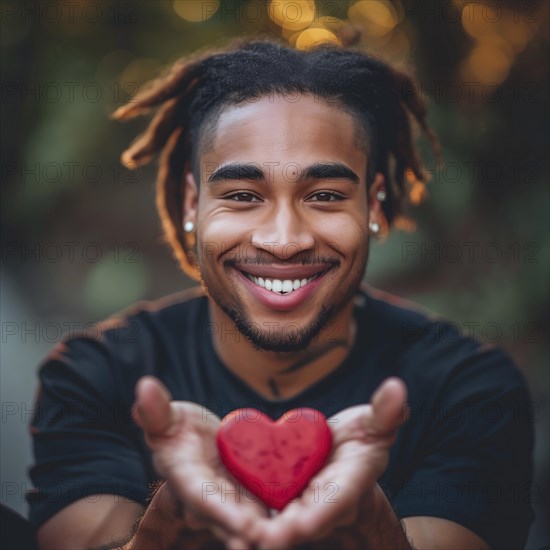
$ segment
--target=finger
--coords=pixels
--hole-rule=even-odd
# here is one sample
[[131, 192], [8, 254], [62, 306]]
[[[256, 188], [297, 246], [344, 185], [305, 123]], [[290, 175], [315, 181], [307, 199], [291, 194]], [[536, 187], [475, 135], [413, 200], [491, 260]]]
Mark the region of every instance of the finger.
[[252, 547], [252, 545], [243, 539], [239, 537], [231, 537], [225, 540], [225, 545], [228, 550], [250, 550]]
[[[225, 547], [228, 548], [229, 541], [232, 537], [231, 533], [227, 530], [216, 524], [211, 521], [204, 521], [203, 524], [205, 529], [206, 529], [219, 540], [223, 542]], [[243, 548], [246, 548], [246, 545], [243, 545]]]
[[227, 478], [219, 477], [215, 478], [209, 477], [208, 471], [195, 468], [191, 471], [187, 470], [184, 474], [179, 476], [176, 488], [181, 499], [191, 507], [199, 517], [205, 517], [210, 524], [218, 527], [234, 536], [246, 539], [253, 533], [257, 522], [262, 517], [268, 516], [266, 510], [255, 503], [251, 503], [243, 500], [240, 487], [234, 487]]
[[[257, 519], [250, 515], [251, 510], [242, 506], [236, 506], [223, 497], [221, 501], [208, 498], [208, 506], [204, 506], [205, 498], [201, 498], [199, 503], [193, 494], [186, 502], [185, 511], [185, 523], [191, 529], [197, 531], [208, 530], [228, 548], [243, 549], [250, 549], [253, 545], [246, 539], [254, 530]], [[227, 514], [223, 518], [220, 513], [220, 504]]]
[[258, 522], [260, 518], [254, 514], [250, 514], [246, 508], [228, 506], [228, 502], [224, 502], [224, 512], [216, 505], [204, 512], [208, 514], [209, 529], [216, 537], [224, 542], [227, 548], [231, 548], [237, 550], [244, 550], [252, 548]]
[[[328, 536], [337, 528], [351, 523], [359, 500], [364, 491], [362, 488], [374, 482], [368, 471], [362, 471], [351, 461], [345, 461], [344, 466], [333, 463], [322, 469], [312, 480], [297, 500], [290, 503], [283, 510], [268, 521], [260, 520], [257, 534], [261, 548], [287, 548], [306, 541], [313, 541]], [[360, 469], [364, 460], [360, 459], [358, 465]]]
[[257, 530], [255, 540], [256, 546], [262, 550], [271, 550], [295, 547], [296, 546], [307, 541], [313, 541], [323, 537], [330, 533], [330, 529], [329, 524], [318, 521], [314, 514], [308, 513], [308, 510], [301, 507], [297, 513], [283, 513], [270, 520], [262, 520]]
[[210, 529], [211, 523], [204, 516], [200, 516], [196, 513], [188, 506], [186, 506], [184, 514], [185, 520], [186, 525], [189, 529], [197, 531], [205, 529]]
[[[245, 510], [241, 510], [237, 507], [225, 514], [219, 507], [215, 506], [209, 512], [211, 516], [211, 523], [210, 528], [217, 538], [224, 541], [227, 547], [244, 550], [252, 547], [252, 543], [248, 539], [254, 538], [252, 534], [255, 530], [256, 524], [259, 518], [248, 514]], [[227, 502], [224, 505], [227, 510]]]
[[368, 433], [377, 436], [387, 434], [393, 432], [406, 421], [408, 412], [406, 401], [407, 397], [407, 389], [404, 383], [400, 378], [392, 377], [385, 380], [376, 391], [371, 400], [372, 406], [368, 420]]
[[151, 376], [145, 376], [140, 379], [136, 385], [136, 401], [133, 414], [136, 421], [149, 437], [155, 437], [168, 435], [171, 429], [176, 427], [176, 416], [174, 408], [171, 405], [171, 395], [165, 386], [157, 379]]

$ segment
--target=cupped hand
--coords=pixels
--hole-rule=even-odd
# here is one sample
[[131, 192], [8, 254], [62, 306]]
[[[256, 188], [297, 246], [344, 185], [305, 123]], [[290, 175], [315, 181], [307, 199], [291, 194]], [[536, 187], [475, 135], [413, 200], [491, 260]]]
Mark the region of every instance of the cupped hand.
[[174, 402], [165, 386], [156, 378], [147, 376], [140, 379], [136, 386], [136, 401], [133, 411], [134, 419], [144, 431], [146, 441], [153, 453], [153, 463], [159, 475], [166, 479], [169, 488], [182, 505], [183, 518], [187, 526], [194, 529], [208, 529], [229, 548], [244, 549], [251, 547], [250, 540], [260, 519], [268, 518], [268, 510], [256, 497], [244, 491], [230, 475], [220, 461], [216, 441], [216, 436], [221, 420], [208, 409], [191, 402]]
[[311, 481], [300, 497], [288, 504], [282, 512], [270, 519], [261, 519], [259, 528], [255, 532], [257, 537], [255, 543], [263, 549], [288, 548], [310, 541], [320, 540], [332, 534], [336, 528], [352, 525], [358, 518], [358, 512], [373, 491], [376, 483], [387, 467], [390, 449], [396, 438], [399, 428], [407, 419], [406, 390], [405, 384], [399, 378], [390, 378], [385, 380], [372, 397], [371, 404], [349, 407], [327, 420], [333, 434], [333, 448], [328, 462]]

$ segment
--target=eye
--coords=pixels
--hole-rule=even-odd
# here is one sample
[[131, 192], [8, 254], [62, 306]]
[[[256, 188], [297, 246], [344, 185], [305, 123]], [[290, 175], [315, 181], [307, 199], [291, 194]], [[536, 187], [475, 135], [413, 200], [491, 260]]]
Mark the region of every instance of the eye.
[[[337, 193], [332, 192], [322, 191], [323, 192], [318, 192], [311, 196], [308, 200], [313, 200], [313, 202], [332, 202], [337, 201], [344, 200], [343, 196]], [[318, 197], [315, 200], [314, 197]]]
[[245, 192], [238, 192], [240, 193], [235, 193], [231, 195], [224, 197], [224, 199], [230, 200], [238, 202], [261, 202], [260, 199], [251, 193]]

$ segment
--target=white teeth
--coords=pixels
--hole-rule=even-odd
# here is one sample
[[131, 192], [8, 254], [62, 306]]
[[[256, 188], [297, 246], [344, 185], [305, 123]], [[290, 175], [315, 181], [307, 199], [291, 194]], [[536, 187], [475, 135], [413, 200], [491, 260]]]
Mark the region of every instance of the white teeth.
[[246, 274], [248, 278], [261, 287], [278, 294], [287, 294], [296, 290], [304, 286], [317, 277], [317, 274], [309, 278], [298, 279], [294, 280], [281, 280], [258, 277], [248, 274]]
[[289, 280], [284, 280], [282, 284], [282, 291], [285, 293], [289, 292], [293, 290], [293, 281]]
[[282, 281], [275, 279], [272, 282], [272, 290], [275, 292], [281, 292], [283, 289], [283, 285]]

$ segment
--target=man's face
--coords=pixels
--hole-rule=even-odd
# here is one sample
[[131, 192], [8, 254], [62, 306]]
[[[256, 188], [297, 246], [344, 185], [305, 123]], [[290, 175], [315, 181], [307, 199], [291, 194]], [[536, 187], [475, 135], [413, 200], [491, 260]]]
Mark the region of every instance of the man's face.
[[367, 159], [351, 115], [310, 95], [303, 95], [293, 101], [277, 95], [230, 107], [223, 111], [217, 123], [213, 140], [200, 156], [201, 180], [196, 215], [198, 260], [203, 283], [215, 305], [235, 322], [240, 331], [258, 348], [274, 351], [296, 351], [305, 348], [312, 340], [352, 298], [363, 277], [368, 251], [366, 172]]

